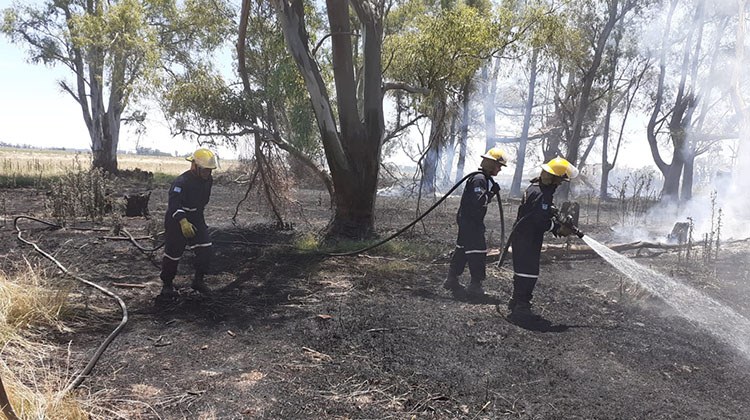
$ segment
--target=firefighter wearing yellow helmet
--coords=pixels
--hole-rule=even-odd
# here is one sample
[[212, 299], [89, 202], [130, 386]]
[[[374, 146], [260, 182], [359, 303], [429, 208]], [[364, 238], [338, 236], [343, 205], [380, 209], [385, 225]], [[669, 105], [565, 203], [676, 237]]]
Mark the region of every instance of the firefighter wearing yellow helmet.
[[557, 157], [542, 165], [540, 176], [531, 180], [531, 185], [526, 189], [522, 202], [519, 207], [516, 223], [511, 241], [514, 273], [513, 293], [507, 307], [511, 310], [508, 320], [523, 327], [538, 329], [548, 327], [550, 323], [531, 311], [531, 301], [539, 273], [541, 248], [545, 232], [551, 232], [557, 236], [566, 236], [573, 233], [571, 229], [556, 222], [553, 216], [553, 195], [558, 185], [577, 177], [578, 171], [573, 164], [562, 158]]
[[471, 281], [465, 292], [471, 297], [481, 297], [484, 293], [482, 284], [486, 277], [486, 256], [487, 252], [484, 219], [487, 211], [487, 207], [494, 197], [499, 197], [500, 189], [497, 183], [493, 179], [507, 163], [506, 154], [498, 148], [492, 148], [483, 154], [479, 172], [467, 178], [457, 215], [458, 235], [456, 247], [452, 257], [447, 278], [443, 285], [447, 289], [457, 293], [464, 290], [458, 279], [468, 264], [471, 277]]
[[204, 277], [208, 269], [211, 257], [212, 246], [204, 216], [204, 208], [209, 202], [212, 185], [212, 171], [217, 168], [217, 157], [211, 150], [200, 148], [186, 158], [191, 164], [191, 168], [176, 178], [170, 186], [168, 206], [165, 216], [165, 225], [166, 237], [160, 277], [163, 284], [162, 291], [156, 300], [170, 300], [179, 296], [173, 284], [179, 262], [185, 249], [191, 249], [195, 254], [194, 265], [195, 273], [192, 283], [192, 288], [205, 296], [210, 294], [210, 289], [204, 284]]

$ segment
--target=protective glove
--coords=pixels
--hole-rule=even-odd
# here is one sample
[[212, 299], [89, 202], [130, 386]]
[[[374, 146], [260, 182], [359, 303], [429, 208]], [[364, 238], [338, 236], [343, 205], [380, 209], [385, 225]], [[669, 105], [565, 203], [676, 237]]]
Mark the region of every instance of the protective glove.
[[500, 188], [498, 184], [493, 182], [490, 188], [491, 193], [495, 196], [499, 196], [500, 192]]
[[555, 234], [556, 236], [565, 237], [566, 237], [574, 233], [572, 229], [564, 224], [560, 224], [558, 228], [556, 229]]
[[183, 236], [189, 239], [189, 238], [193, 238], [195, 235], [195, 229], [194, 225], [190, 223], [187, 219], [188, 218], [184, 218], [179, 220], [180, 225]]

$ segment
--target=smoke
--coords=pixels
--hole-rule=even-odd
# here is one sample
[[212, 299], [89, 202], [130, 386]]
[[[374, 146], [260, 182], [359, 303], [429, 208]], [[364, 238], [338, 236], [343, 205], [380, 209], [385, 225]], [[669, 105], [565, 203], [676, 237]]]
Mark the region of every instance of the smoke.
[[676, 222], [688, 222], [692, 219], [693, 227], [693, 240], [697, 242], [713, 232], [715, 241], [717, 237], [722, 241], [737, 239], [744, 239], [750, 237], [750, 189], [738, 187], [730, 182], [726, 175], [715, 178], [718, 185], [695, 196], [690, 201], [678, 203], [674, 202], [659, 203], [651, 208], [642, 216], [627, 218], [612, 227], [614, 235], [612, 240], [616, 242], [634, 242], [639, 241], [666, 242]]

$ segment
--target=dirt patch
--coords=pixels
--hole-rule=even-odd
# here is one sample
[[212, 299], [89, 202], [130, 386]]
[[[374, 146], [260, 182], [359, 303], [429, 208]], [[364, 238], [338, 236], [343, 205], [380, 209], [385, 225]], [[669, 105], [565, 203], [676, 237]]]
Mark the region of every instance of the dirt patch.
[[[529, 331], [507, 323], [504, 305], [510, 293], [512, 272], [489, 266], [486, 288], [490, 297], [480, 302], [457, 299], [440, 287], [448, 266], [443, 256], [452, 250], [455, 238], [454, 214], [458, 199], [453, 197], [407, 236], [403, 254], [376, 251], [364, 257], [326, 258], [289, 245], [324, 226], [328, 218], [327, 197], [319, 191], [299, 191], [300, 209], [292, 230], [275, 230], [257, 208], [243, 209], [235, 226], [230, 219], [244, 190], [217, 184], [207, 215], [216, 245], [216, 257], [208, 280], [216, 293], [208, 299], [190, 293], [190, 260], [181, 263], [177, 283], [183, 298], [171, 305], [156, 305], [153, 298], [159, 292], [158, 268], [127, 242], [100, 239], [102, 232], [50, 231], [26, 222], [26, 234], [81, 275], [109, 287], [118, 282], [145, 286], [116, 289], [130, 307], [131, 319], [123, 333], [114, 341], [84, 385], [88, 391], [116, 390], [112, 408], [130, 419], [333, 419], [432, 418], [439, 419], [520, 418], [525, 419], [746, 418], [750, 408], [750, 363], [730, 347], [668, 309], [662, 302], [646, 296], [600, 259], [545, 262], [535, 297], [535, 308], [554, 324], [547, 332]], [[748, 289], [750, 246], [738, 244], [723, 250], [717, 263], [683, 270], [672, 253], [638, 261], [684, 281], [746, 316], [750, 315]], [[50, 338], [61, 344], [72, 341], [73, 365], [81, 366], [120, 317], [112, 302], [89, 289], [77, 288], [78, 320], [68, 335]], [[415, 201], [384, 197], [379, 200], [379, 227], [387, 234], [409, 221], [417, 211]], [[6, 239], [1, 247], [5, 269], [26, 258], [53, 273], [51, 265], [15, 239], [10, 223], [0, 230]], [[33, 190], [7, 190], [9, 213], [42, 213], [44, 195]], [[151, 215], [162, 218], [167, 189], [158, 188], [151, 196]], [[125, 218], [124, 225], [134, 235], [145, 233], [148, 220], [141, 218]], [[497, 214], [489, 213], [488, 222], [495, 247], [500, 236]], [[600, 240], [606, 240], [606, 226], [582, 226]], [[516, 208], [506, 209], [508, 227]], [[416, 244], [428, 252], [410, 252]]]

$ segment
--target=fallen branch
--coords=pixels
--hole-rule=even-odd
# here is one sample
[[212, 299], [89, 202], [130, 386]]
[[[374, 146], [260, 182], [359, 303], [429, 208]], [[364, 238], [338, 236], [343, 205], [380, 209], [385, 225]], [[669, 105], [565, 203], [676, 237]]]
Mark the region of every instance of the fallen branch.
[[[99, 237], [99, 239], [106, 240], [125, 240], [127, 241], [132, 240], [128, 237], [118, 236], [101, 236], [103, 237]], [[151, 236], [141, 236], [139, 237], [133, 237], [134, 240], [144, 240], [153, 239], [153, 237]]]
[[[581, 259], [598, 257], [597, 253], [587, 245], [543, 244], [542, 249], [542, 255], [549, 257], [559, 257]], [[634, 250], [640, 251], [646, 249], [653, 249], [663, 251], [647, 255], [636, 255], [640, 257], [654, 257], [659, 256], [667, 252], [686, 248], [686, 244], [671, 244], [641, 241], [631, 243], [606, 245], [607, 247], [617, 252], [633, 251]], [[489, 249], [487, 253], [488, 261], [497, 260], [501, 252], [501, 249]], [[722, 242], [722, 246], [730, 245], [739, 243], [750, 242], [750, 238]], [[703, 246], [703, 241], [697, 241], [692, 243], [692, 247], [698, 247]], [[451, 254], [447, 254], [440, 257], [441, 260], [450, 258]], [[512, 254], [512, 246], [507, 253]]]
[[112, 283], [112, 286], [116, 287], [125, 288], [146, 288], [146, 285], [142, 284], [124, 283]]
[[416, 330], [419, 328], [417, 327], [392, 327], [390, 328], [374, 328], [366, 330], [366, 332], [370, 333], [375, 332], [383, 332], [401, 330]]

